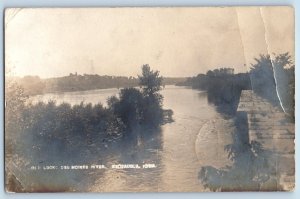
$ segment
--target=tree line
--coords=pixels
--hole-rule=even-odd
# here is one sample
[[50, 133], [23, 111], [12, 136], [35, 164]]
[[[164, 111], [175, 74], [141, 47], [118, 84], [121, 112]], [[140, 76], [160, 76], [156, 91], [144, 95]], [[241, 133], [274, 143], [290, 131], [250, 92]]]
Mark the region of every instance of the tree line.
[[205, 91], [207, 91], [207, 98], [208, 102], [214, 104], [219, 112], [225, 115], [231, 116], [235, 114], [239, 101], [241, 91], [247, 89], [251, 89], [250, 77], [248, 73], [244, 73], [234, 74], [234, 68], [219, 68], [221, 69], [210, 70], [205, 74], [198, 74], [197, 76], [188, 78], [185, 82], [178, 83], [177, 86], [186, 86]]
[[[21, 78], [17, 77], [9, 78], [16, 82], [22, 86], [26, 95], [35, 95], [47, 93], [59, 92], [63, 92], [82, 91], [99, 89], [116, 88], [126, 88], [135, 87], [139, 86], [139, 79], [135, 77], [117, 76], [113, 76], [93, 74], [85, 74], [81, 75], [76, 73], [70, 73], [69, 76], [50, 78], [43, 79], [38, 76], [25, 76]], [[171, 85], [185, 80], [185, 78], [169, 77], [165, 77], [162, 82], [162, 85]]]
[[254, 63], [252, 63], [249, 72], [245, 73], [234, 74], [234, 68], [222, 68], [213, 70], [209, 70], [206, 74], [199, 74], [194, 77], [190, 77], [184, 82], [177, 83], [178, 86], [186, 86], [201, 90], [207, 91], [208, 101], [216, 106], [218, 111], [227, 115], [234, 115], [237, 108], [240, 96], [242, 90], [248, 90], [252, 89], [255, 93], [271, 102], [275, 106], [281, 106], [293, 121], [294, 120], [295, 98], [294, 99], [295, 87], [295, 73], [294, 75], [295, 66], [289, 53], [284, 53], [280, 54], [273, 54], [273, 56], [260, 54], [259, 57], [254, 59]]

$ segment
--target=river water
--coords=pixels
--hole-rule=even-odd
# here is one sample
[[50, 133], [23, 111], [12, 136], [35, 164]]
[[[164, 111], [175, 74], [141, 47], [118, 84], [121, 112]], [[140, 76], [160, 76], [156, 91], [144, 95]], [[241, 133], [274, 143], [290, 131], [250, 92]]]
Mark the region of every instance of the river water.
[[[127, 146], [121, 147], [115, 152], [109, 154], [105, 162], [98, 161], [108, 168], [90, 172], [90, 176], [95, 180], [91, 181], [82, 179], [77, 184], [76, 190], [81, 191], [104, 192], [181, 192], [191, 192], [206, 191], [198, 179], [198, 172], [202, 166], [211, 166], [219, 168], [224, 167], [231, 164], [224, 150], [224, 145], [232, 143], [232, 134], [230, 128], [229, 122], [220, 115], [213, 106], [208, 103], [206, 93], [204, 92], [182, 87], [172, 86], [166, 86], [161, 92], [164, 98], [163, 105], [165, 109], [172, 109], [174, 113], [173, 118], [173, 122], [162, 125], [161, 130], [153, 136], [143, 141], [139, 142], [134, 146]], [[67, 102], [74, 105], [82, 102], [95, 104], [100, 102], [105, 105], [107, 97], [118, 94], [119, 89], [103, 89], [89, 91], [48, 94], [37, 96], [31, 99], [32, 102], [54, 100], [58, 103]], [[138, 164], [141, 166], [146, 163], [155, 165], [155, 168], [142, 169], [111, 169], [112, 164]]]

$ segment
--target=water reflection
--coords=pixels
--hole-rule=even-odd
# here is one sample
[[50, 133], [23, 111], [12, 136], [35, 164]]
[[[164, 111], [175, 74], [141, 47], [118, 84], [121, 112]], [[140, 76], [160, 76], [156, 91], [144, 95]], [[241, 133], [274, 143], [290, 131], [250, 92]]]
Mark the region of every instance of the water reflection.
[[[161, 174], [162, 168], [160, 152], [163, 144], [161, 128], [152, 129], [140, 127], [134, 130], [134, 132], [127, 134], [117, 146], [113, 146], [109, 152], [109, 158], [107, 161], [110, 167], [115, 164], [130, 165], [139, 165], [141, 169], [112, 169], [110, 168], [106, 169], [103, 175], [93, 174], [95, 181], [89, 188], [90, 191], [103, 192], [123, 192], [146, 191], [151, 191], [158, 190], [158, 184], [161, 180]], [[155, 165], [155, 168], [142, 169], [147, 164], [151, 164], [151, 166]]]
[[[58, 152], [52, 152], [48, 154], [43, 153], [43, 157], [33, 156], [31, 164], [24, 168], [12, 168], [14, 173], [18, 173], [18, 176], [23, 175], [22, 179], [27, 179], [21, 182], [24, 190], [31, 192], [47, 192], [84, 191], [103, 192], [150, 191], [157, 190], [158, 186], [157, 182], [161, 181], [161, 174], [162, 168], [160, 152], [163, 144], [161, 128], [150, 129], [141, 127], [134, 130], [135, 132], [131, 133], [117, 141], [113, 141], [102, 147], [86, 146], [78, 149], [73, 155], [69, 154], [64, 154], [64, 151]], [[129, 164], [133, 165], [138, 164], [141, 169], [113, 169], [111, 165], [120, 164], [124, 165]], [[87, 164], [90, 169], [70, 169], [71, 166], [82, 166]], [[106, 169], [91, 169], [91, 165], [105, 165]], [[142, 169], [145, 164], [150, 164], [155, 165], [155, 168]], [[44, 170], [49, 165], [58, 167], [55, 169]], [[29, 169], [32, 165], [40, 168], [33, 170]], [[62, 165], [70, 168], [68, 169], [62, 169]]]
[[219, 112], [224, 117], [231, 117], [235, 115], [239, 103], [240, 93], [242, 92], [236, 89], [231, 89], [233, 90], [224, 91], [220, 93], [217, 92], [217, 93], [209, 91], [207, 93], [207, 97], [208, 103], [209, 103], [215, 106], [217, 112]]
[[202, 99], [209, 101], [207, 99], [207, 92], [205, 91], [200, 91], [198, 94], [199, 99], [203, 100]]

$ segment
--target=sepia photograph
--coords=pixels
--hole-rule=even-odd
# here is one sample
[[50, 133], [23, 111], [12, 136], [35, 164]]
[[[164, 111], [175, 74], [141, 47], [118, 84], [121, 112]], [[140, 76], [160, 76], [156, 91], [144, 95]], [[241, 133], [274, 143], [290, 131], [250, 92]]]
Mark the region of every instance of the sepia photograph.
[[6, 8], [4, 19], [4, 70], [5, 180], [5, 189], [7, 193], [74, 192], [196, 192], [293, 191], [295, 186], [295, 27], [294, 8], [289, 6], [246, 6], [242, 7], [119, 7], [85, 8]]

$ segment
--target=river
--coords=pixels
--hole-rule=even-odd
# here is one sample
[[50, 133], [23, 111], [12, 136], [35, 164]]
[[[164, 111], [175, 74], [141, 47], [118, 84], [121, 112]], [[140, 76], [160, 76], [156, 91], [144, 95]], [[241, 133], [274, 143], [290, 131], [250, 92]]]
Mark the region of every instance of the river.
[[[91, 171], [90, 174], [96, 180], [92, 181], [81, 180], [76, 190], [81, 191], [105, 192], [193, 192], [206, 191], [198, 179], [198, 172], [202, 166], [212, 166], [220, 168], [231, 164], [224, 150], [224, 145], [232, 143], [232, 134], [227, 120], [223, 119], [213, 106], [207, 102], [207, 97], [205, 92], [195, 90], [183, 87], [171, 86], [166, 86], [161, 92], [164, 98], [163, 105], [164, 109], [172, 109], [174, 113], [173, 117], [174, 122], [164, 124], [161, 128], [161, 131], [146, 141], [139, 143], [133, 147], [123, 147], [121, 151], [111, 154], [104, 163], [108, 169], [95, 171]], [[104, 89], [98, 90], [50, 94], [48, 94], [33, 97], [31, 102], [54, 100], [58, 103], [67, 102], [73, 105], [82, 102], [95, 104], [100, 102], [105, 105], [107, 97], [118, 94], [119, 89]], [[112, 169], [111, 164], [138, 164], [142, 165], [146, 163], [154, 164], [156, 168], [140, 169]], [[86, 186], [81, 185], [85, 182]]]

